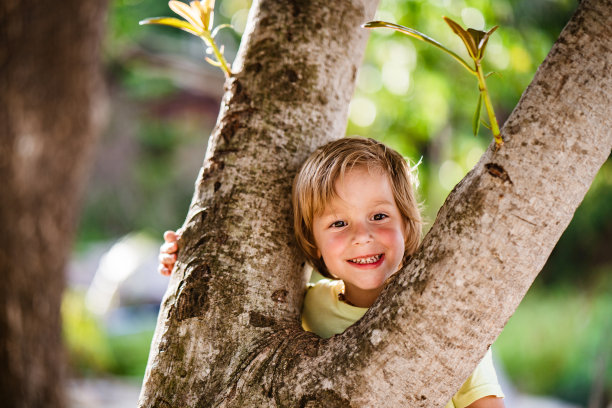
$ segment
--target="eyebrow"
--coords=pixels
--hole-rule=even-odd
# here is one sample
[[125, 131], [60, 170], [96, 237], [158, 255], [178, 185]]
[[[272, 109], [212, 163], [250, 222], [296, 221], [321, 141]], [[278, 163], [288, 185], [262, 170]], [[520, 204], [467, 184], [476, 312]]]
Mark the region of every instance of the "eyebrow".
[[[335, 210], [325, 211], [320, 214], [319, 217], [338, 218], [338, 213], [342, 213], [342, 211], [338, 211], [338, 209]], [[372, 203], [374, 206], [383, 205], [391, 205], [391, 206], [395, 203], [388, 200], [378, 200]]]
[[388, 205], [393, 205], [393, 202], [386, 200], [379, 200], [377, 201], [376, 201], [372, 204], [377, 205], [385, 204]]

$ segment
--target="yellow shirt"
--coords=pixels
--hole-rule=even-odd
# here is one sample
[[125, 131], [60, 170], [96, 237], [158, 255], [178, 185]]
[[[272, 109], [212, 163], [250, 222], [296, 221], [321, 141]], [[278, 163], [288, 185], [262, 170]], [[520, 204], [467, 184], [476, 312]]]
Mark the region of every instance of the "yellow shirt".
[[[341, 333], [358, 320], [365, 314], [368, 308], [355, 307], [339, 300], [338, 295], [343, 289], [344, 285], [342, 281], [338, 280], [322, 279], [308, 290], [304, 302], [302, 314], [302, 325], [305, 330], [313, 332], [323, 338], [328, 338], [336, 334]], [[503, 394], [499, 385], [492, 360], [491, 352], [489, 349], [486, 354], [472, 374], [444, 408], [464, 408], [479, 399], [491, 395], [503, 398]]]

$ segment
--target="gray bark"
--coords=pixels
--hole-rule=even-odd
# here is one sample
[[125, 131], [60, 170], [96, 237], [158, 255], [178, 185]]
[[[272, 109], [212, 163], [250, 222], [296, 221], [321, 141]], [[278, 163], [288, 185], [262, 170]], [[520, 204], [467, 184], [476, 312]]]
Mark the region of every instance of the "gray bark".
[[538, 273], [612, 147], [610, 108], [612, 103], [611, 52], [611, 0], [583, 0], [503, 129], [506, 143], [499, 152], [492, 147], [449, 196], [434, 225], [411, 261], [396, 275], [367, 315], [343, 334], [326, 341], [301, 330], [298, 321], [306, 278], [301, 273], [302, 258], [295, 248], [290, 229], [289, 195], [292, 178], [300, 163], [315, 146], [343, 134], [346, 111], [363, 42], [364, 33], [357, 26], [372, 15], [372, 4], [349, 2], [291, 2], [261, 0], [252, 10], [250, 30], [244, 41], [234, 79], [229, 80], [217, 127], [213, 134], [181, 240], [179, 260], [162, 306], [139, 406], [318, 406], [331, 407], [386, 406], [427, 407], [444, 405], [464, 381], [502, 329]]
[[1, 130], [0, 157], [0, 178], [2, 182], [0, 205], [0, 224], [1, 228], [0, 265], [3, 280], [0, 291], [0, 392], [3, 407], [64, 407], [63, 384], [65, 361], [61, 337], [60, 306], [64, 283], [64, 267], [71, 247], [79, 201], [96, 136], [102, 123], [104, 105], [99, 103], [103, 97], [99, 63], [100, 47], [105, 20], [106, 2], [87, 2], [69, 0], [61, 2], [20, 1], [2, 1], [0, 8], [0, 75], [0, 122]]

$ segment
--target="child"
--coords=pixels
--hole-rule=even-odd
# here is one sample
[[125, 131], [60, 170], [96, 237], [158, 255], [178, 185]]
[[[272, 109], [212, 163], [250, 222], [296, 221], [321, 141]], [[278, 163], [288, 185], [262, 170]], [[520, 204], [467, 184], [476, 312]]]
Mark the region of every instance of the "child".
[[[302, 317], [302, 327], [325, 338], [341, 333], [362, 317], [381, 292], [387, 279], [400, 269], [406, 260], [417, 248], [421, 233], [421, 219], [411, 182], [411, 170], [399, 153], [372, 139], [344, 138], [327, 144], [319, 148], [307, 159], [294, 181], [293, 194], [294, 229], [298, 244], [311, 264], [328, 279], [322, 279], [308, 289], [304, 302]], [[445, 407], [497, 408], [504, 407], [503, 398], [492, 363], [489, 350], [474, 372]], [[163, 234], [166, 242], [160, 250], [160, 272], [168, 276], [176, 260], [178, 234], [170, 231]]]

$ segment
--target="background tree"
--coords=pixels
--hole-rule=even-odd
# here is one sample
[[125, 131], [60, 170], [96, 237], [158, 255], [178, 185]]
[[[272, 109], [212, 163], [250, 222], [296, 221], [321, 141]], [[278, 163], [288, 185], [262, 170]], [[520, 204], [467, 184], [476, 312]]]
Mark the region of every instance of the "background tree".
[[99, 71], [100, 47], [105, 19], [106, 2], [68, 1], [60, 2], [6, 1], [0, 7], [1, 68], [0, 97], [0, 121], [2, 128], [2, 142], [0, 146], [0, 176], [3, 182], [2, 197], [0, 201], [0, 224], [2, 228], [2, 243], [0, 247], [0, 264], [4, 281], [0, 290], [0, 389], [3, 405], [11, 407], [64, 407], [63, 384], [65, 363], [61, 338], [60, 303], [64, 285], [64, 269], [76, 224], [80, 198], [96, 138], [104, 117], [103, 90]]
[[[605, 23], [612, 9], [610, 1], [583, 1], [503, 129], [506, 145], [498, 154], [489, 150], [449, 197], [418, 253], [394, 280], [364, 319], [340, 336], [326, 342], [299, 330], [299, 313], [304, 281], [289, 229], [288, 200], [291, 177], [307, 153], [324, 140], [342, 135], [339, 117], [349, 99], [340, 82], [357, 69], [341, 69], [351, 30], [371, 16], [372, 10], [355, 3], [332, 6], [320, 2], [294, 3], [260, 1], [253, 9], [250, 29], [235, 68], [237, 76], [228, 82], [220, 119], [213, 135], [186, 223], [177, 271], [170, 284], [155, 337], [141, 405], [316, 406], [374, 405], [375, 401], [394, 405], [441, 406], [462, 382], [503, 327], [541, 267], [578, 206], [598, 168], [610, 154], [609, 110], [611, 81], [609, 71], [610, 30]], [[262, 219], [261, 214], [271, 214], [275, 217]]]

